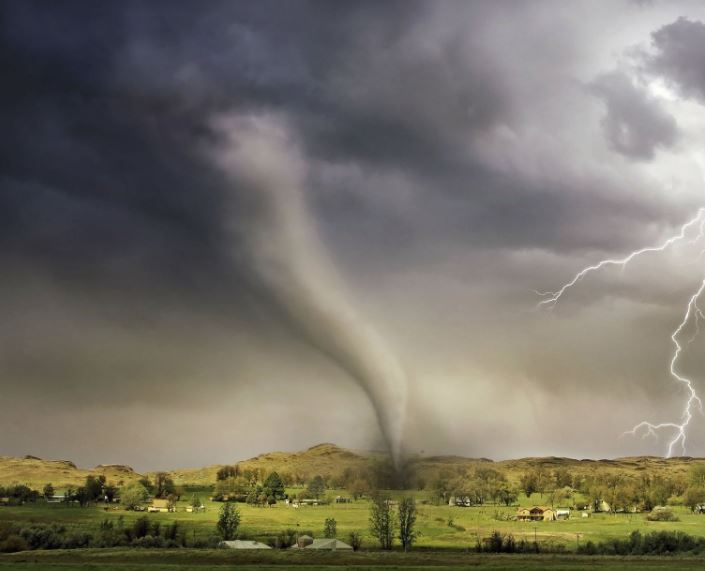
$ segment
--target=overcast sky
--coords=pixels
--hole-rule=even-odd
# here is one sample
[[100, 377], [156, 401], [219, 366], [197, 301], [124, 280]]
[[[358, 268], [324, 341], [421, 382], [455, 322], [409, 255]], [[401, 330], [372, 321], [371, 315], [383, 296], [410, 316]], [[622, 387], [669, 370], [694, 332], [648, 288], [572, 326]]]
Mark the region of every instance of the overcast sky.
[[[686, 394], [668, 375], [672, 333], [704, 275], [703, 244], [678, 243], [667, 252], [640, 257], [622, 271], [610, 267], [579, 282], [553, 310], [536, 311], [536, 291], [556, 290], [585, 265], [658, 243], [672, 235], [705, 204], [705, 6], [700, 2], [257, 2], [2, 2], [1, 28], [0, 155], [0, 454], [68, 458], [82, 465], [123, 462], [142, 470], [233, 461], [271, 450], [297, 450], [326, 440], [345, 446], [503, 458], [532, 455], [599, 457], [664, 453], [668, 440], [620, 435], [641, 420], [678, 421]], [[705, 392], [704, 338], [689, 344], [678, 365]], [[705, 456], [704, 419], [697, 416], [689, 428], [687, 454]]]

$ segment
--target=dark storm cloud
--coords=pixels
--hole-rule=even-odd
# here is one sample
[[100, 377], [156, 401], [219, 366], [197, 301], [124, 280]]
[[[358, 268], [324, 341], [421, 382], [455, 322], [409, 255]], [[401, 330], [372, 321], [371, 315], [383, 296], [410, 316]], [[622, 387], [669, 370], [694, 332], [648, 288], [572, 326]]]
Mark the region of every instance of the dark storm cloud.
[[705, 103], [705, 69], [702, 64], [702, 56], [705, 51], [705, 24], [700, 21], [695, 21], [682, 17], [674, 22], [660, 28], [652, 34], [652, 43], [656, 53], [646, 59], [647, 69], [663, 76], [675, 84], [680, 91], [686, 96], [695, 98]]
[[652, 159], [657, 148], [669, 147], [675, 143], [677, 136], [677, 125], [673, 117], [663, 110], [658, 102], [637, 86], [626, 74], [617, 71], [599, 76], [592, 85], [593, 92], [604, 100], [607, 110], [603, 123], [606, 136], [616, 151], [630, 158], [645, 160]]
[[[676, 122], [631, 76], [605, 72], [616, 64], [592, 65], [593, 40], [600, 27], [556, 3], [321, 2], [151, 2], [93, 3], [5, 2], [0, 42], [3, 88], [0, 92], [0, 222], [2, 395], [31, 400], [51, 389], [56, 406], [87, 406], [105, 402], [106, 389], [115, 408], [158, 402], [160, 408], [189, 407], [233, 386], [242, 391], [262, 384], [297, 411], [315, 385], [333, 404], [338, 390], [354, 394], [345, 375], [320, 356], [344, 356], [359, 369], [376, 368], [317, 324], [301, 322], [322, 309], [306, 298], [298, 305], [284, 283], [262, 276], [261, 257], [248, 239], [257, 232], [296, 285], [317, 282], [319, 264], [301, 264], [300, 252], [271, 214], [271, 202], [247, 182], [248, 165], [224, 166], [213, 158], [222, 141], [218, 118], [234, 117], [227, 139], [249, 138], [248, 117], [287, 127], [306, 175], [294, 178], [304, 214], [296, 224], [315, 235], [318, 230], [344, 281], [372, 309], [375, 329], [393, 334], [385, 342], [423, 370], [447, 347], [483, 347], [480, 331], [487, 327], [509, 345], [518, 333], [496, 328], [494, 313], [532, 289], [569, 274], [588, 252], [620, 252], [655, 239], [688, 216], [693, 197], [672, 200], [641, 171], [675, 148]], [[698, 97], [697, 71], [690, 71], [700, 31], [693, 21], [679, 21], [653, 34], [656, 53], [650, 67]], [[411, 344], [413, 326], [394, 326], [400, 315], [417, 315], [419, 329], [436, 314], [455, 319], [468, 307], [459, 331], [443, 330], [418, 347]], [[538, 379], [546, 369], [495, 357], [496, 369], [553, 390], [557, 381]], [[282, 164], [269, 169], [280, 187], [289, 182]], [[410, 305], [394, 311], [385, 288]], [[581, 8], [599, 21], [613, 17], [587, 5]], [[480, 286], [501, 297], [502, 302], [476, 294]], [[604, 132], [612, 146], [606, 147], [598, 125], [605, 108]], [[320, 322], [336, 321], [329, 306]], [[432, 276], [416, 291], [417, 276]], [[628, 48], [618, 37], [614, 49]]]

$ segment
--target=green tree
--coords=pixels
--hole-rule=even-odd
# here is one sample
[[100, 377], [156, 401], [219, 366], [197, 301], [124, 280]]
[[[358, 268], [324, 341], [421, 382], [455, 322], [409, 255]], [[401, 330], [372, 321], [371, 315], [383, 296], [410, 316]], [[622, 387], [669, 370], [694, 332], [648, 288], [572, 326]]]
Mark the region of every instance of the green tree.
[[392, 549], [396, 526], [396, 522], [395, 515], [391, 508], [389, 498], [383, 496], [378, 494], [372, 500], [370, 511], [370, 529], [371, 533], [379, 542], [381, 549], [388, 550]]
[[103, 497], [103, 487], [105, 480], [104, 476], [97, 477], [90, 475], [86, 477], [83, 489], [86, 502], [93, 502]]
[[157, 472], [154, 477], [154, 493], [156, 498], [166, 498], [171, 495], [176, 495], [176, 488], [172, 479], [164, 472]]
[[221, 481], [230, 478], [235, 478], [240, 475], [239, 466], [222, 466], [217, 472], [216, 477], [217, 481]]
[[333, 518], [326, 518], [324, 525], [324, 538], [335, 538], [337, 534], [337, 521]]
[[417, 536], [414, 528], [416, 521], [416, 507], [414, 499], [410, 497], [406, 497], [401, 500], [399, 504], [399, 537], [403, 548], [405, 552], [411, 547]]
[[521, 488], [524, 492], [527, 498], [530, 498], [532, 494], [538, 491], [538, 485], [535, 473], [530, 472], [523, 474], [520, 478], [520, 484]]
[[241, 520], [240, 513], [234, 505], [226, 502], [221, 508], [217, 525], [217, 530], [224, 541], [226, 541], [234, 539]]
[[276, 472], [272, 472], [265, 481], [263, 485], [263, 489], [267, 496], [273, 496], [276, 500], [285, 498], [285, 491], [283, 483], [278, 473]]
[[202, 506], [202, 502], [200, 497], [195, 494], [194, 493], [190, 501], [190, 506], [193, 508], [197, 509], [201, 507]]
[[124, 487], [120, 491], [120, 503], [128, 510], [133, 510], [141, 505], [146, 501], [149, 494], [146, 488], [139, 482], [135, 482]]
[[683, 497], [683, 503], [693, 511], [695, 511], [696, 507], [700, 505], [705, 504], [705, 487], [701, 485], [690, 485], [686, 490]]
[[313, 497], [317, 499], [321, 497], [326, 490], [325, 483], [321, 475], [317, 475], [309, 482], [307, 490], [309, 494]]
[[48, 482], [43, 488], [43, 497], [48, 500], [54, 496], [55, 490], [52, 484]]

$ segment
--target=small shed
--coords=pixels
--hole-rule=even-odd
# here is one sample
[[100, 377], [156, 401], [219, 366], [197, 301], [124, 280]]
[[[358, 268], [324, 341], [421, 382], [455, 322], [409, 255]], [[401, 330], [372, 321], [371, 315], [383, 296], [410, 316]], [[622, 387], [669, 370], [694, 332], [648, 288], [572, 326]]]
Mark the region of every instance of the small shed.
[[314, 540], [311, 536], [307, 535], [302, 535], [297, 538], [297, 547], [300, 548], [304, 548], [310, 545], [314, 542]]
[[222, 541], [220, 544], [221, 547], [232, 549], [250, 549], [248, 550], [257, 549], [271, 549], [271, 547], [263, 543], [251, 540], [232, 540], [228, 541]]
[[555, 510], [555, 519], [560, 520], [566, 520], [570, 518], [570, 509], [560, 508]]

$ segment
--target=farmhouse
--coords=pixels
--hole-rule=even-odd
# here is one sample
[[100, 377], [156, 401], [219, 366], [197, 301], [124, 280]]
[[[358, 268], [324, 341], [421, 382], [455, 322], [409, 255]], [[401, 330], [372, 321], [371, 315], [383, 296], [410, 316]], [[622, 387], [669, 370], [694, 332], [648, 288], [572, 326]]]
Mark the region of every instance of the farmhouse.
[[219, 545], [226, 548], [233, 549], [271, 549], [271, 547], [263, 543], [255, 541], [249, 540], [234, 540], [230, 541], [222, 541]]
[[148, 508], [148, 512], [171, 512], [175, 511], [173, 504], [169, 499], [163, 499], [155, 498], [152, 503]]
[[517, 521], [551, 521], [556, 519], [556, 513], [552, 508], [544, 506], [534, 506], [530, 508], [521, 508], [517, 511], [517, 515], [516, 517]]

